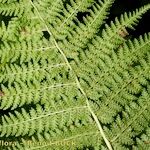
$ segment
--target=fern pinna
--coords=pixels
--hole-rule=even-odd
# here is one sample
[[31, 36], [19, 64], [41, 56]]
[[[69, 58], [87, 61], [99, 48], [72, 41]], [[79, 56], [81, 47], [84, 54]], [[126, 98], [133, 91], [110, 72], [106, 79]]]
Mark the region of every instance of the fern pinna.
[[[150, 67], [150, 34], [148, 33], [137, 38], [129, 37], [129, 29], [134, 29], [143, 14], [147, 12], [150, 8], [150, 4], [144, 6], [131, 12], [126, 12], [108, 24], [105, 22], [108, 16], [110, 7], [114, 4], [114, 0], [103, 0], [99, 1], [95, 0], [0, 0], [1, 23], [0, 28], [0, 80], [1, 84], [0, 93], [0, 107], [1, 111], [0, 124], [0, 149], [19, 150], [83, 150], [87, 149], [92, 150], [130, 150], [128, 149], [143, 150], [150, 149]], [[77, 16], [84, 14], [82, 19]]]

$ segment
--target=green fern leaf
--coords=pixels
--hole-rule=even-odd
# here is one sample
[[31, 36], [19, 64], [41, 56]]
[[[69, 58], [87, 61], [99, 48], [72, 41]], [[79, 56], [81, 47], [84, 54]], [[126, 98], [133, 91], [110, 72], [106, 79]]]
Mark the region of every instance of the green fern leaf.
[[[129, 37], [129, 29], [135, 30], [135, 28], [141, 18], [150, 8], [150, 4], [144, 6], [131, 12], [126, 12], [109, 23], [106, 23], [110, 8], [113, 4], [115, 0], [103, 0], [99, 1], [89, 0], [11, 0], [0, 0], [0, 14], [7, 18], [9, 16], [8, 24], [4, 19], [0, 25], [0, 106], [1, 111], [0, 124], [0, 149], [17, 150], [71, 150], [83, 150], [87, 149], [102, 150], [110, 149], [108, 150], [149, 149], [150, 137], [150, 132], [149, 128], [150, 124], [150, 52], [150, 33], [146, 33], [137, 38]], [[82, 19], [78, 15], [83, 15]]]

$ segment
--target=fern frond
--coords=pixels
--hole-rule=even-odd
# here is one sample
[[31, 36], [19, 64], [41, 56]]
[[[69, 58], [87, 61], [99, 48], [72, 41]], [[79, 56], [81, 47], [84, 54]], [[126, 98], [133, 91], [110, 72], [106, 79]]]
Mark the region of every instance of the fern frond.
[[[59, 76], [56, 72], [56, 74], [53, 73], [49, 78], [47, 76], [47, 80], [41, 83], [38, 83], [36, 79], [33, 79], [33, 83], [30, 81], [28, 81], [26, 85], [24, 82], [18, 81], [20, 83], [14, 82], [13, 86], [9, 85], [6, 87], [2, 85], [2, 90], [5, 94], [4, 96], [0, 98], [1, 102], [0, 103], [1, 104], [0, 108], [3, 109], [8, 109], [9, 107], [13, 107], [10, 109], [13, 109], [19, 106], [21, 106], [25, 104], [36, 103], [40, 101], [43, 103], [48, 103], [52, 100], [57, 99], [57, 97], [63, 98], [65, 96], [70, 96], [71, 100], [72, 99], [75, 97], [79, 97], [78, 94], [81, 96], [78, 91], [76, 87], [76, 83], [73, 81], [71, 73], [69, 76], [69, 74], [67, 75], [68, 77], [65, 76], [65, 72], [63, 75], [62, 73], [63, 79], [60, 74]], [[50, 79], [52, 78], [55, 78], [55, 80]]]
[[[48, 20], [49, 26], [52, 31], [53, 29], [53, 32], [52, 32], [55, 38], [60, 39], [64, 39], [67, 35], [68, 33], [66, 32], [70, 32], [70, 25], [73, 29], [76, 26], [74, 22], [74, 21], [77, 17], [78, 12], [80, 12], [86, 10], [93, 2], [93, 0], [81, 0], [83, 1], [78, 0], [72, 1], [74, 0], [70, 0], [66, 2], [58, 0], [59, 1], [54, 1], [49, 3], [45, 1], [45, 3], [42, 1], [37, 3], [37, 5], [35, 2], [35, 6], [40, 10], [38, 10], [41, 15], [41, 17], [47, 20]], [[43, 12], [41, 13], [40, 9], [42, 9], [44, 7], [45, 10], [45, 6], [49, 8], [47, 10], [45, 13]], [[65, 7], [62, 6], [65, 5]], [[62, 14], [59, 13], [61, 12]], [[47, 15], [48, 14], [50, 15]], [[44, 18], [43, 16], [44, 15]], [[37, 18], [38, 20], [38, 17]], [[53, 19], [54, 18], [56, 19]]]
[[[80, 81], [87, 94], [89, 98], [93, 101], [99, 106], [96, 110], [100, 118], [101, 122], [105, 123], [109, 123], [113, 121], [113, 117], [122, 109], [122, 106], [127, 105], [129, 101], [134, 100], [136, 98], [134, 94], [138, 94], [144, 86], [146, 86], [150, 83], [148, 82], [149, 78], [149, 60], [143, 59], [143, 56], [148, 55], [147, 57], [149, 57], [150, 47], [150, 38], [149, 34], [144, 36], [137, 39], [133, 40], [134, 42], [129, 41], [122, 47], [116, 52], [112, 52], [112, 56], [108, 56], [107, 54], [102, 54], [101, 51], [93, 51], [93, 53], [87, 53], [87, 55], [82, 55], [85, 56], [81, 59], [83, 64], [80, 63], [76, 68], [75, 66], [76, 72], [80, 77]], [[82, 66], [88, 65], [88, 69]], [[99, 66], [94, 68], [93, 67], [94, 65]], [[139, 61], [140, 58], [141, 64]], [[88, 76], [85, 75], [88, 74]], [[86, 61], [85, 59], [86, 56]], [[109, 116], [108, 114], [109, 111]]]
[[[57, 107], [57, 112], [54, 107], [55, 112], [51, 109], [47, 108], [43, 110], [41, 106], [37, 104], [36, 109], [30, 109], [30, 114], [23, 109], [19, 112], [15, 111], [14, 114], [9, 113], [9, 116], [4, 115], [2, 118], [2, 123], [0, 127], [1, 135], [1, 137], [5, 135], [6, 137], [10, 135], [21, 136], [19, 135], [24, 135], [28, 134], [30, 136], [37, 132], [38, 133], [42, 133], [42, 131], [45, 131], [46, 132], [51, 130], [52, 131], [60, 132], [58, 128], [60, 127], [60, 126], [64, 128], [66, 123], [66, 127], [72, 126], [74, 121], [74, 127], [78, 127], [82, 126], [82, 123], [79, 123], [81, 117], [84, 123], [84, 124], [88, 123], [90, 117], [88, 112], [87, 111], [87, 106], [79, 106], [71, 108], [72, 107], [65, 109], [62, 104], [61, 107], [64, 109], [59, 110]], [[59, 124], [58, 120], [62, 120], [61, 124], [60, 122]], [[68, 121], [68, 118], [70, 120], [70, 124]], [[48, 119], [49, 121], [46, 120]], [[63, 127], [62, 125], [63, 122]]]
[[8, 41], [8, 42], [12, 41], [16, 41], [17, 39], [17, 35], [16, 37], [17, 31], [17, 24], [18, 26], [17, 22], [17, 18], [13, 18], [9, 23], [9, 24], [6, 28], [6, 25], [3, 20], [1, 23], [0, 32], [0, 37], [1, 41]]
[[111, 128], [113, 132], [110, 135], [112, 136], [111, 139], [112, 144], [114, 144], [114, 147], [117, 147], [117, 143], [126, 144], [128, 145], [133, 144], [133, 140], [131, 140], [132, 138], [133, 137], [137, 135], [145, 128], [147, 128], [148, 130], [149, 126], [148, 123], [145, 122], [149, 122], [149, 113], [150, 115], [149, 108], [149, 100], [150, 96], [149, 93], [149, 89], [148, 91], [144, 90], [142, 93], [142, 94], [138, 100], [138, 103], [134, 102], [130, 102], [129, 106], [126, 106], [124, 111], [122, 113], [123, 117], [122, 118], [124, 119], [122, 119], [118, 116], [116, 120], [116, 123], [112, 125], [112, 128]]
[[[32, 60], [38, 62], [44, 60], [46, 60], [50, 63], [60, 63], [62, 62], [62, 58], [61, 57], [57, 52], [56, 46], [53, 44], [48, 43], [45, 39], [40, 39], [42, 40], [38, 42], [33, 40], [25, 41], [27, 40], [21, 41], [23, 40], [16, 42], [5, 42], [0, 45], [1, 49], [0, 54], [1, 59], [1, 63], [5, 66], [9, 60], [12, 63], [16, 62], [19, 59], [20, 62], [18, 63], [22, 64], [28, 62], [29, 62]], [[5, 69], [6, 68], [1, 69], [4, 71]]]
[[[94, 5], [93, 4], [93, 8], [88, 11], [90, 11], [90, 15], [86, 17], [83, 18], [83, 23], [78, 20], [76, 21], [78, 24], [78, 26], [69, 34], [67, 39], [64, 39], [62, 45], [60, 42], [62, 49], [67, 49], [65, 52], [67, 56], [67, 57], [75, 59], [78, 54], [80, 49], [86, 47], [86, 43], [91, 39], [96, 32], [98, 32], [98, 30], [101, 26], [106, 18], [108, 14], [107, 11], [110, 7], [114, 1], [112, 0], [107, 0], [103, 2], [101, 1], [100, 1]], [[72, 53], [69, 53], [71, 49]], [[73, 54], [76, 53], [76, 55]]]
[[31, 6], [27, 5], [28, 4], [24, 2], [26, 1], [18, 2], [17, 1], [17, 0], [8, 1], [4, 0], [0, 3], [0, 9], [1, 7], [0, 12], [2, 15], [10, 16], [14, 15], [15, 16], [21, 16], [24, 12], [26, 8], [27, 6], [27, 8]]
[[[10, 15], [10, 19], [1, 23], [0, 28], [0, 109], [2, 113], [0, 120], [0, 133], [1, 139], [16, 142], [18, 145], [11, 145], [2, 148], [6, 149], [23, 150], [32, 149], [59, 150], [64, 149], [68, 150], [72, 149], [76, 150], [91, 149], [99, 150], [107, 149], [111, 150], [115, 149], [119, 150], [136, 149], [144, 147], [144, 141], [149, 139], [149, 133], [150, 119], [149, 114], [150, 86], [150, 33], [146, 34], [137, 38], [128, 38], [128, 28], [133, 30], [144, 13], [150, 9], [150, 4], [144, 6], [132, 12], [125, 13], [108, 24], [105, 22], [108, 16], [109, 10], [115, 0], [103, 0], [99, 1], [89, 0], [20, 0], [0, 0], [0, 4], [1, 8], [0, 13], [4, 18]], [[73, 141], [74, 145], [61, 145], [56, 143], [69, 141]], [[28, 140], [35, 144], [27, 144]], [[79, 15], [83, 16], [80, 19]]]
[[93, 42], [94, 45], [96, 49], [98, 49], [104, 52], [105, 53], [111, 54], [111, 50], [116, 48], [120, 46], [126, 40], [120, 34], [120, 32], [127, 32], [126, 30], [127, 28], [134, 29], [134, 25], [135, 27], [139, 21], [139, 20], [146, 11], [149, 10], [150, 6], [150, 5], [146, 5], [146, 6], [139, 8], [141, 9], [136, 9], [135, 11], [131, 12], [128, 13], [130, 14], [125, 13], [121, 15], [119, 19], [116, 16], [115, 22], [111, 21], [110, 25], [105, 24], [105, 29], [102, 30], [102, 34], [101, 37], [96, 37]]
[[8, 84], [12, 84], [15, 81], [23, 81], [23, 82], [36, 80], [41, 81], [45, 78], [50, 78], [52, 75], [54, 79], [56, 75], [50, 73], [53, 72], [59, 72], [59, 71], [63, 74], [64, 70], [66, 70], [66, 64], [64, 63], [56, 64], [52, 64], [50, 67], [46, 60], [41, 62], [43, 63], [40, 65], [38, 65], [36, 61], [36, 63], [28, 63], [28, 65], [23, 64], [20, 66], [16, 65], [16, 64], [8, 66], [9, 65], [4, 66], [6, 67], [4, 71], [1, 74], [0, 81], [4, 83], [8, 81]]
[[150, 130], [149, 126], [146, 130], [146, 132], [141, 135], [140, 138], [136, 138], [137, 145], [135, 146], [132, 147], [136, 150], [141, 149], [149, 149], [150, 137], [150, 132], [149, 128]]

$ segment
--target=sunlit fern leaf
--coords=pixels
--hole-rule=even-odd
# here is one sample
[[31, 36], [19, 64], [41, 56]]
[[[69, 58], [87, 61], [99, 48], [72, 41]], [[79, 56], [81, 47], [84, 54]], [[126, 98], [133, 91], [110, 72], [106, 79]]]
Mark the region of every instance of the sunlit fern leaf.
[[99, 1], [93, 0], [13, 0], [0, 0], [0, 13], [4, 17], [11, 16], [7, 24], [4, 19], [0, 25], [0, 107], [1, 111], [0, 124], [0, 140], [12, 142], [8, 147], [0, 145], [0, 149], [19, 150], [83, 150], [87, 149], [102, 150], [107, 149], [112, 150], [143, 149], [148, 149], [148, 143], [150, 140], [149, 128], [150, 124], [150, 61], [150, 34], [146, 33], [138, 38], [129, 38], [130, 33], [128, 29], [135, 30], [137, 25], [143, 14], [147, 12], [150, 8], [150, 4], [144, 6], [131, 12], [126, 12], [119, 17], [106, 24], [110, 8], [113, 4], [115, 0], [103, 0]]

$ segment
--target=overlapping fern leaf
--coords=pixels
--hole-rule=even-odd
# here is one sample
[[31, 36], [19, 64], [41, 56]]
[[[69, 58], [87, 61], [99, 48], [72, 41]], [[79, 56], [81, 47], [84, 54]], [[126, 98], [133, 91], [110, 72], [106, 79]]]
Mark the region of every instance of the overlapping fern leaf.
[[[135, 29], [142, 15], [150, 9], [150, 4], [144, 6], [131, 12], [126, 12], [119, 17], [107, 24], [105, 22], [108, 16], [110, 7], [114, 4], [114, 0], [100, 0], [102, 1], [91, 0], [0, 0], [0, 12], [3, 18], [7, 17], [9, 21], [1, 20], [0, 29], [0, 80], [1, 84], [0, 89], [0, 107], [1, 111], [0, 124], [0, 149], [19, 150], [82, 150], [87, 149], [102, 150], [107, 149], [111, 150], [150, 149], [150, 73], [150, 34], [146, 33], [138, 38], [128, 38], [128, 29]], [[83, 19], [78, 15], [83, 15]]]

